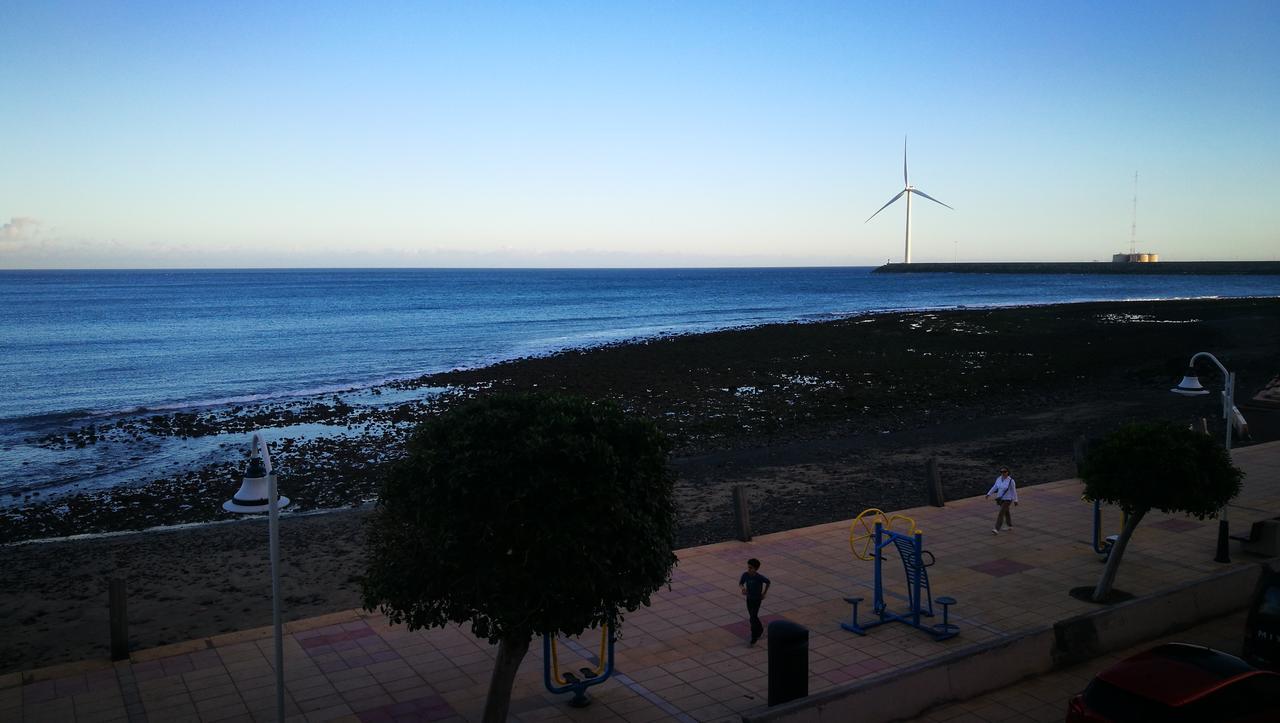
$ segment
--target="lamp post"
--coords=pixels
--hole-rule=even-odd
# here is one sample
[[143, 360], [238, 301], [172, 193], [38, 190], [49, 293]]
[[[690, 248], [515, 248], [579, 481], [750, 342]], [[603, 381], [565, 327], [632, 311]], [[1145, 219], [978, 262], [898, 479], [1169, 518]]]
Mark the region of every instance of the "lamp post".
[[[1233, 428], [1235, 374], [1229, 371], [1214, 355], [1207, 352], [1198, 352], [1191, 357], [1188, 370], [1182, 381], [1169, 391], [1186, 396], [1204, 396], [1210, 392], [1201, 385], [1195, 370], [1195, 362], [1202, 357], [1212, 361], [1224, 375], [1225, 383], [1223, 393], [1223, 415], [1225, 423], [1225, 449], [1230, 452], [1232, 445], [1232, 426]], [[1227, 509], [1225, 504], [1220, 510], [1216, 557], [1215, 562], [1230, 563]]]
[[283, 649], [280, 596], [278, 528], [279, 522], [279, 510], [289, 504], [289, 499], [278, 495], [277, 479], [272, 466], [267, 446], [259, 433], [255, 432], [252, 439], [252, 449], [248, 467], [239, 490], [231, 500], [223, 504], [223, 509], [231, 513], [250, 514], [269, 513], [269, 549], [272, 583], [274, 641], [276, 684], [276, 706], [277, 720], [281, 723], [285, 720], [284, 713]]

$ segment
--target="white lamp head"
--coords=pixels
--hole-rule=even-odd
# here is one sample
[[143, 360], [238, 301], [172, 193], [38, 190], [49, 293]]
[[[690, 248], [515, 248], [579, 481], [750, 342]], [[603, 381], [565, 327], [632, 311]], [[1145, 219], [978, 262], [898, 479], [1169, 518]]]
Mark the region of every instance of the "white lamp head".
[[[233, 498], [222, 505], [224, 510], [235, 513], [265, 513], [270, 511], [270, 495], [274, 474], [268, 474], [266, 466], [255, 443], [251, 458], [240, 488]], [[278, 509], [282, 509], [290, 503], [288, 497], [280, 496], [277, 489]]]
[[1171, 392], [1186, 396], [1201, 396], [1209, 394], [1209, 391], [1204, 388], [1200, 383], [1194, 368], [1189, 368], [1186, 373], [1182, 381], [1175, 387], [1170, 390]]

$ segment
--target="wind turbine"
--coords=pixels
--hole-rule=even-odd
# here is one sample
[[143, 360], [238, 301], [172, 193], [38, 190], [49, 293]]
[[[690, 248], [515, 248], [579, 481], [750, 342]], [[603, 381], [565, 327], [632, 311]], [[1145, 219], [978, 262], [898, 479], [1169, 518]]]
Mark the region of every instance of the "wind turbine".
[[910, 185], [908, 178], [907, 166], [906, 139], [904, 136], [904, 189], [892, 198], [863, 223], [868, 222], [886, 208], [891, 205], [901, 197], [906, 194], [906, 220], [905, 243], [905, 256], [904, 263], [911, 264], [911, 195], [917, 194], [934, 202], [953, 210], [950, 206], [932, 197], [920, 190]]

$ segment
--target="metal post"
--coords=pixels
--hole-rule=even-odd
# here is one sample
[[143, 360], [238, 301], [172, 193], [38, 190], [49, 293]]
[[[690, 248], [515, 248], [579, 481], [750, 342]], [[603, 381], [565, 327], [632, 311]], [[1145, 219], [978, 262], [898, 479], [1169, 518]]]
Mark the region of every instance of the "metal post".
[[882, 589], [882, 557], [880, 549], [882, 536], [882, 524], [877, 521], [874, 530], [874, 544], [873, 549], [874, 559], [873, 563], [874, 567], [874, 587], [873, 610], [875, 614], [880, 615], [884, 610], [886, 606], [883, 598]]
[[[1234, 390], [1236, 378], [1214, 355], [1208, 352], [1197, 352], [1190, 358], [1186, 375], [1181, 383], [1171, 391], [1189, 396], [1201, 396], [1209, 393], [1199, 382], [1198, 377], [1195, 372], [1195, 364], [1198, 359], [1205, 358], [1212, 362], [1222, 372], [1225, 382], [1222, 394], [1224, 424], [1225, 428], [1224, 447], [1229, 457], [1232, 443], [1234, 420]], [[1229, 546], [1228, 500], [1219, 510], [1219, 525], [1215, 561], [1222, 563], [1230, 563]]]
[[281, 723], [285, 720], [284, 709], [283, 642], [282, 637], [280, 577], [279, 572], [279, 543], [278, 538], [279, 510], [277, 484], [277, 478], [273, 471], [268, 473], [269, 489], [269, 538], [273, 599], [273, 614], [276, 684], [276, 704], [277, 720]]
[[[261, 434], [255, 431], [252, 438], [250, 460], [240, 492], [223, 506], [224, 510], [234, 513], [260, 514], [265, 501], [269, 515], [269, 557], [271, 570], [273, 623], [276, 684], [276, 718], [281, 723], [285, 720], [281, 597], [279, 537], [279, 520], [281, 508], [289, 504], [289, 499], [279, 497], [278, 480], [271, 461], [269, 449]], [[266, 490], [261, 489], [265, 481]]]
[[[1224, 444], [1229, 458], [1232, 445], [1232, 440], [1234, 417], [1234, 396], [1235, 374], [1231, 372], [1226, 372], [1226, 384], [1223, 394], [1224, 402], [1225, 440]], [[1225, 503], [1220, 511], [1219, 520], [1217, 546], [1215, 558], [1215, 562], [1224, 563], [1230, 563], [1229, 546], [1229, 524], [1227, 516], [1227, 507]]]
[[916, 628], [920, 626], [921, 609], [922, 581], [924, 575], [922, 555], [922, 533], [916, 531], [913, 537], [913, 565], [917, 568], [914, 582], [909, 589], [909, 596], [912, 608], [912, 623]]

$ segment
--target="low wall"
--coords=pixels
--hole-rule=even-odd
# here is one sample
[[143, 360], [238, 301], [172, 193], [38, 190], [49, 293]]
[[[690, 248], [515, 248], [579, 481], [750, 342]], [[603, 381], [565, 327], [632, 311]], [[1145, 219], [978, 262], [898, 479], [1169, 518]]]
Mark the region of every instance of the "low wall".
[[1060, 621], [1052, 625], [969, 647], [932, 660], [770, 708], [760, 708], [742, 715], [743, 722], [833, 723], [854, 720], [871, 723], [912, 717], [938, 704], [969, 699], [1026, 678], [1042, 674], [1146, 641], [1248, 606], [1263, 564], [1239, 565], [1204, 579]]

